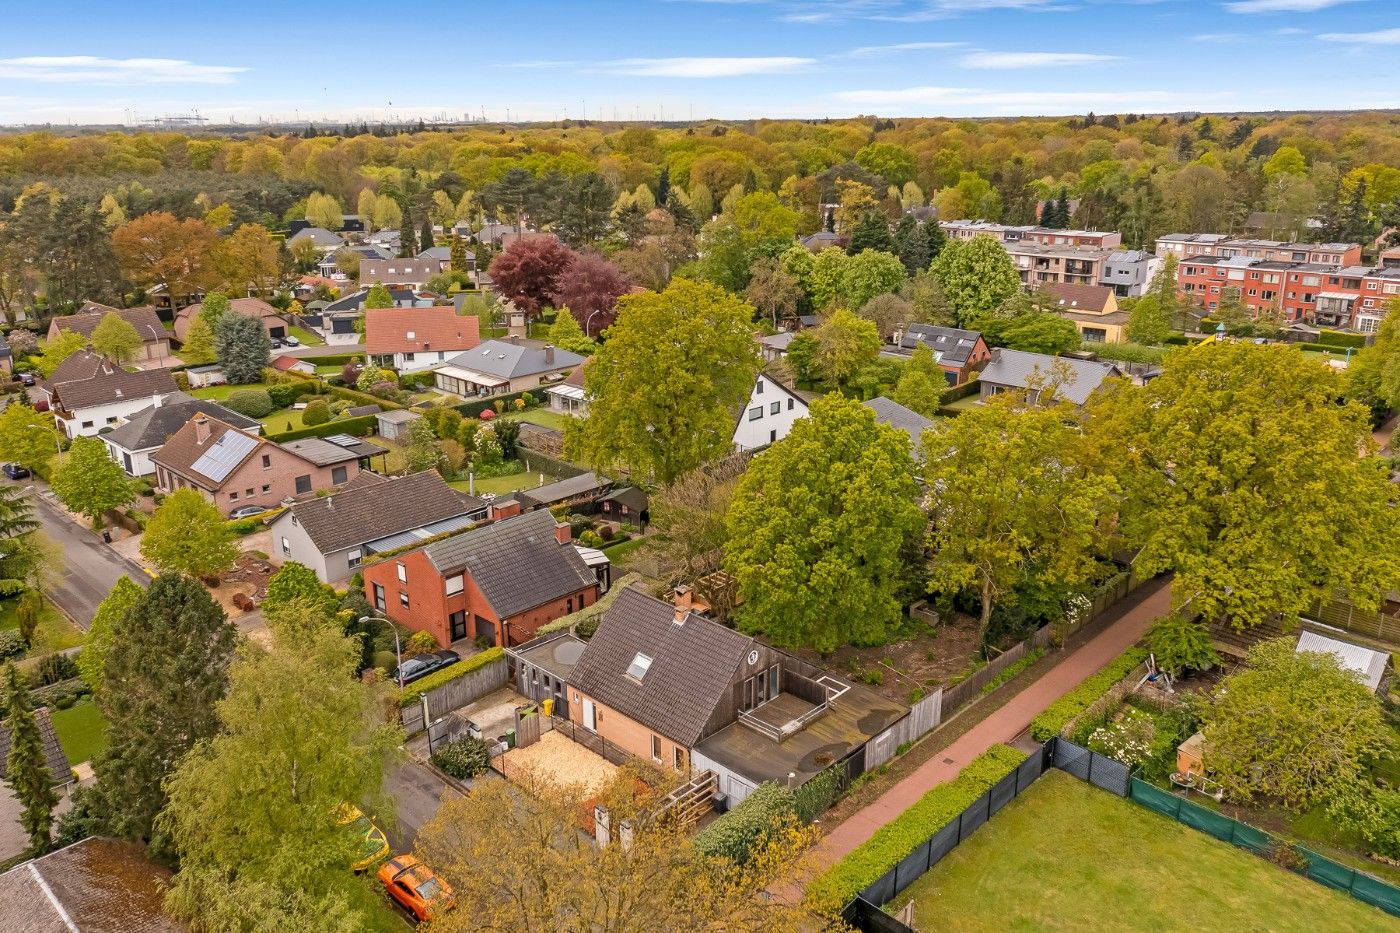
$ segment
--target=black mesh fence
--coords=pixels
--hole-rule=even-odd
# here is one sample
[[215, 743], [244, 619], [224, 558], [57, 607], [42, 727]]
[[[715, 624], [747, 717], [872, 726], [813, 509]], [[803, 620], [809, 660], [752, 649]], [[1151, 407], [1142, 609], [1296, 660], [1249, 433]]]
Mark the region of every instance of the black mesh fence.
[[1122, 797], [1129, 796], [1130, 769], [1122, 763], [1078, 745], [1059, 736], [1053, 740], [1052, 759], [1053, 766]]

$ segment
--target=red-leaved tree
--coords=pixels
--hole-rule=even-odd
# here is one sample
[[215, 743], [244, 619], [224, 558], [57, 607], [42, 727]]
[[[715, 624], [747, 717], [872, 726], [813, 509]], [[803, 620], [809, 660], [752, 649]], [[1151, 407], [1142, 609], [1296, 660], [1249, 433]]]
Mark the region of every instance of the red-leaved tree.
[[614, 264], [600, 254], [593, 252], [584, 252], [576, 255], [572, 263], [558, 276], [556, 289], [553, 295], [555, 307], [568, 307], [580, 324], [585, 326], [588, 336], [592, 337], [611, 324], [617, 299], [629, 291], [633, 284]]
[[530, 316], [536, 315], [541, 306], [552, 301], [560, 276], [576, 257], [574, 252], [552, 235], [536, 235], [519, 239], [507, 246], [491, 263], [489, 270], [496, 291]]

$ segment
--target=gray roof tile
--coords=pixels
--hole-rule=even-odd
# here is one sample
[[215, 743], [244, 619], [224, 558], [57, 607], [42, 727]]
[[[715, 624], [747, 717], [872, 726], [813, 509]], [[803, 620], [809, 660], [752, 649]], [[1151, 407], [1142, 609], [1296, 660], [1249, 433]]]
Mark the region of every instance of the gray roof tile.
[[1107, 377], [1121, 375], [1120, 370], [1113, 364], [999, 348], [993, 351], [991, 360], [981, 374], [981, 383], [1027, 389], [1033, 376], [1043, 380], [1051, 379], [1055, 367], [1062, 365], [1068, 370], [1069, 379], [1058, 387], [1058, 396], [1079, 405], [1083, 405]]
[[[328, 554], [450, 518], [484, 510], [486, 503], [453, 490], [434, 470], [390, 479], [368, 472], [360, 473], [333, 495], [296, 503], [287, 511], [302, 527], [322, 554]], [[279, 517], [278, 522], [291, 519]]]

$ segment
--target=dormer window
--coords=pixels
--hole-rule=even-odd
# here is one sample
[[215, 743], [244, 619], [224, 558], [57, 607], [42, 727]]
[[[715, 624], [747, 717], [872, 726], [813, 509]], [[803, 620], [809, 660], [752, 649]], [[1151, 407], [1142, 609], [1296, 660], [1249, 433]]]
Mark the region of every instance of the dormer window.
[[652, 662], [652, 658], [639, 652], [634, 657], [627, 670], [627, 675], [635, 680], [640, 681], [644, 678]]

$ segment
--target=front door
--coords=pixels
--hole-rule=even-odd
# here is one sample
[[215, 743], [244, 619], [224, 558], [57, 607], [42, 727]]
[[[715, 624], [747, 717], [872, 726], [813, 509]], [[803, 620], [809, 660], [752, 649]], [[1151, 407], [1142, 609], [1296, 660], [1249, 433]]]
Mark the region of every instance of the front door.
[[585, 698], [582, 700], [583, 716], [583, 723], [585, 728], [591, 731], [596, 731], [596, 711], [594, 703], [591, 699]]
[[453, 642], [466, 638], [467, 632], [466, 613], [463, 611], [458, 611], [450, 614], [451, 639]]

